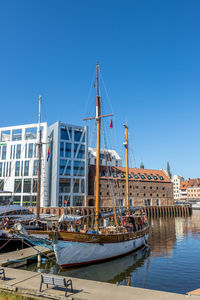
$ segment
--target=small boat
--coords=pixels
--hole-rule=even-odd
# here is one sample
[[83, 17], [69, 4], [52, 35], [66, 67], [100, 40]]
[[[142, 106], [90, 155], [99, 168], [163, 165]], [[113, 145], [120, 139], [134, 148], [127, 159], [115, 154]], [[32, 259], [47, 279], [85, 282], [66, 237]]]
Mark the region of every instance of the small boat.
[[[17, 222], [19, 222], [24, 226], [28, 225], [30, 222], [34, 222], [36, 217], [35, 214], [28, 210], [26, 207], [18, 205], [14, 205], [10, 204], [11, 205], [1, 205], [0, 208], [0, 251], [4, 251], [3, 252], [19, 248], [23, 245], [22, 244], [22, 239], [17, 237], [17, 236], [10, 233], [10, 228]], [[26, 244], [22, 246], [26, 247]]]

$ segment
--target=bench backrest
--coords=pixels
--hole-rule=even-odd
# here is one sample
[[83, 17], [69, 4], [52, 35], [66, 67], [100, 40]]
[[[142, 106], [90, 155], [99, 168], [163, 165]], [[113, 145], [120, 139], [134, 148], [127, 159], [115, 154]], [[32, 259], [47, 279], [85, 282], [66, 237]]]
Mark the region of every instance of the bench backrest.
[[49, 284], [61, 286], [63, 287], [66, 286], [66, 282], [65, 278], [61, 278], [52, 276], [45, 275], [41, 275], [42, 277], [42, 282], [45, 284]]

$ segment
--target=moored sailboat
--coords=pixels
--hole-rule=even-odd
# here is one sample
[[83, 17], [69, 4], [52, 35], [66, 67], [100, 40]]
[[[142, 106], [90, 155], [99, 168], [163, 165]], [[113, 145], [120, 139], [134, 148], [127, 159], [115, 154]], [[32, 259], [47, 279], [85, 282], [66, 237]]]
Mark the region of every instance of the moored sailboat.
[[[114, 206], [113, 213], [116, 221], [114, 226], [100, 226], [99, 216], [100, 218], [99, 207], [100, 203], [99, 186], [100, 154], [100, 138], [101, 118], [111, 115], [101, 116], [101, 99], [99, 95], [99, 66], [97, 63], [96, 70], [96, 116], [95, 118], [97, 127], [96, 164], [96, 193], [95, 216], [95, 223], [94, 230], [78, 232], [72, 232], [61, 228], [56, 234], [56, 239], [54, 245], [54, 249], [58, 265], [63, 266], [61, 267], [94, 263], [110, 259], [124, 255], [133, 251], [141, 247], [147, 243], [149, 227], [145, 215], [138, 210], [131, 209], [129, 204], [128, 183], [128, 176], [129, 172], [128, 163], [128, 128], [125, 124], [125, 141], [124, 145], [126, 150], [126, 210], [117, 212]], [[52, 238], [54, 234], [52, 233]]]
[[[93, 227], [80, 229], [79, 223], [84, 216], [63, 216], [59, 223], [58, 229], [54, 231], [41, 231], [35, 232], [37, 234], [48, 234], [53, 246], [58, 265], [65, 267], [88, 264], [99, 262], [112, 259], [129, 253], [141, 247], [147, 243], [149, 227], [144, 212], [139, 209], [130, 207], [129, 201], [128, 180], [129, 175], [128, 158], [128, 128], [125, 124], [125, 141], [124, 145], [126, 150], [126, 208], [116, 209], [114, 202], [113, 210], [107, 215], [105, 214], [100, 214], [99, 208], [100, 204], [99, 182], [100, 164], [100, 141], [101, 119], [110, 115], [101, 115], [101, 98], [99, 95], [99, 66], [97, 63], [96, 70], [96, 116], [88, 119], [95, 119], [97, 127], [96, 156], [96, 191], [95, 214], [95, 223]], [[112, 216], [113, 216], [113, 222], [111, 227], [105, 221], [103, 227], [101, 219]], [[31, 234], [35, 234], [32, 230], [27, 232], [30, 234], [27, 238], [31, 241]], [[40, 238], [40, 243], [43, 241]]]

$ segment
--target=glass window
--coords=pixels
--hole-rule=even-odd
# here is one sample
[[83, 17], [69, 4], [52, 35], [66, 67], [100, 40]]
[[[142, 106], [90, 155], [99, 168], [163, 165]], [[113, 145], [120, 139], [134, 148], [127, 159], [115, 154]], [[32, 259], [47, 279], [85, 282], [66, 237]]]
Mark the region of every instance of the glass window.
[[4, 162], [3, 165], [3, 177], [5, 177], [6, 169], [6, 162]]
[[33, 193], [36, 193], [37, 191], [37, 179], [34, 178], [33, 181]]
[[77, 179], [76, 178], [73, 182], [73, 192], [75, 193], [79, 193], [79, 180]]
[[157, 176], [153, 176], [154, 180], [157, 180], [158, 179]]
[[59, 193], [70, 193], [71, 191], [70, 183], [70, 179], [66, 178], [60, 178], [59, 183]]
[[83, 206], [83, 200], [84, 200], [83, 196], [73, 196], [73, 205], [76, 206]]
[[64, 140], [69, 140], [69, 137], [68, 132], [66, 128], [61, 128], [61, 139]]
[[26, 193], [30, 193], [31, 191], [31, 179], [24, 179], [23, 192]]
[[27, 143], [25, 146], [25, 158], [27, 158]]
[[65, 167], [67, 161], [62, 159], [60, 159], [60, 163], [59, 174], [62, 175], [63, 175]]
[[29, 144], [28, 153], [28, 158], [32, 158], [33, 156], [33, 143], [31, 143]]
[[33, 172], [33, 176], [37, 176], [38, 174], [38, 160], [34, 160], [34, 165]]
[[15, 179], [14, 184], [14, 193], [21, 193], [22, 191], [22, 180], [20, 179]]
[[16, 129], [18, 130], [13, 130], [12, 139], [13, 141], [17, 141], [22, 140], [22, 129]]
[[19, 176], [20, 174], [20, 161], [16, 161], [15, 164], [15, 176]]
[[3, 191], [4, 189], [4, 180], [2, 178], [0, 181], [0, 191]]
[[68, 161], [68, 163], [67, 167], [65, 171], [65, 175], [68, 176], [72, 175], [71, 174], [71, 161]]
[[18, 144], [16, 148], [16, 159], [20, 159], [21, 157], [21, 144]]
[[82, 132], [83, 131], [75, 130], [74, 135], [74, 141], [75, 141], [79, 142], [81, 138]]
[[23, 161], [21, 161], [21, 176], [23, 176]]
[[25, 161], [24, 168], [24, 176], [29, 176], [29, 161]]
[[12, 159], [12, 153], [13, 145], [11, 145], [10, 150], [10, 159]]
[[5, 160], [6, 159], [7, 147], [5, 144], [2, 148], [2, 160]]
[[13, 159], [15, 159], [15, 146], [14, 144], [13, 151]]
[[13, 196], [13, 204], [17, 205], [21, 205], [21, 196]]
[[70, 196], [66, 195], [64, 195], [64, 206], [70, 206]]
[[36, 206], [37, 202], [37, 197], [36, 196], [32, 196], [31, 199], [31, 206]]
[[10, 161], [9, 166], [9, 176], [11, 176], [11, 165], [12, 163]]
[[65, 143], [65, 157], [71, 157], [71, 143]]
[[38, 157], [39, 153], [38, 155], [38, 145], [36, 144], [34, 144], [34, 157]]
[[64, 142], [60, 142], [60, 157], [64, 157]]
[[85, 191], [85, 180], [83, 178], [81, 181], [81, 193], [84, 193]]
[[10, 176], [9, 175], [8, 171], [9, 173], [9, 162], [7, 162], [6, 167], [6, 177]]
[[84, 176], [85, 170], [85, 162], [83, 161], [74, 161], [74, 175], [80, 176]]
[[62, 207], [63, 206], [62, 201], [62, 196], [60, 195], [58, 199], [58, 207]]
[[[77, 157], [78, 158], [82, 159], [85, 158], [85, 146], [82, 144], [81, 144], [78, 152]], [[74, 150], [75, 150], [75, 145], [79, 146], [77, 145], [79, 144], [74, 144]], [[74, 151], [74, 157], [76, 153], [75, 151]], [[77, 146], [76, 148], [78, 148]]]
[[37, 128], [35, 127], [31, 128], [26, 128], [25, 133], [25, 138], [26, 140], [31, 139], [36, 139], [37, 137]]
[[2, 170], [3, 172], [3, 164], [4, 163], [0, 162], [0, 177], [2, 177], [2, 172], [3, 174]]
[[136, 175], [134, 175], [135, 179], [138, 179], [138, 176]]
[[29, 196], [23, 196], [23, 206], [30, 206], [31, 204], [31, 197]]
[[11, 133], [8, 129], [8, 131], [2, 131], [1, 138], [1, 142], [6, 142], [11, 140], [10, 135], [11, 137]]

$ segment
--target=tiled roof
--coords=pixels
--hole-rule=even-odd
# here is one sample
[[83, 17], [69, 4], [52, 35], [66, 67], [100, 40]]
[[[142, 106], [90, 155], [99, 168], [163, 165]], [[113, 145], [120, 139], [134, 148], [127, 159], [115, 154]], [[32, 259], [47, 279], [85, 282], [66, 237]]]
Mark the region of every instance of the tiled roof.
[[180, 190], [184, 190], [187, 189], [188, 183], [188, 181], [182, 181], [180, 184]]
[[191, 187], [189, 188], [194, 187], [200, 187], [200, 178], [195, 178], [197, 179], [189, 179], [188, 182], [188, 186], [186, 187]]
[[[129, 180], [138, 181], [146, 181], [167, 182], [171, 182], [170, 178], [164, 170], [141, 169], [139, 168], [129, 168]], [[104, 179], [112, 178], [121, 179], [125, 179], [126, 177], [126, 168], [124, 167], [111, 167], [101, 166], [100, 169], [100, 178], [106, 178]], [[97, 168], [93, 165], [88, 166], [95, 176], [95, 168]]]

